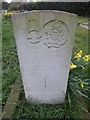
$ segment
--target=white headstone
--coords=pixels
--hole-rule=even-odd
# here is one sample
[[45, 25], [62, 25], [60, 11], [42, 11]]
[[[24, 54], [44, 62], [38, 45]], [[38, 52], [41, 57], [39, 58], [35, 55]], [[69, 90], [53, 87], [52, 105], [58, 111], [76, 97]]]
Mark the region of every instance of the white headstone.
[[68, 79], [70, 62], [71, 58], [71, 55], [73, 47], [73, 40], [74, 34], [77, 24], [77, 16], [73, 14], [65, 12], [59, 11], [52, 11], [48, 10], [42, 11], [43, 10], [39, 11], [33, 11], [25, 13], [17, 14], [12, 16], [13, 25], [16, 42], [20, 65], [22, 76], [23, 82], [26, 98], [28, 100], [35, 103], [42, 103], [53, 104], [62, 103], [64, 100], [66, 92]]

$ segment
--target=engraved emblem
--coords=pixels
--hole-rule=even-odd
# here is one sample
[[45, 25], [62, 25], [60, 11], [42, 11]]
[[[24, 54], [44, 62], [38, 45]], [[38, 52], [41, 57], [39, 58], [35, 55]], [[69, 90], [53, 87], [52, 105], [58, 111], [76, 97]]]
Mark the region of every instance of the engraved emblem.
[[[35, 28], [34, 26], [34, 22], [32, 27], [32, 24], [31, 27], [29, 31], [28, 30], [27, 40], [30, 42], [28, 43], [35, 44], [39, 43], [41, 40], [45, 43], [43, 44], [49, 48], [54, 47], [54, 48], [58, 48], [66, 44], [68, 40], [67, 41], [67, 36], [69, 33], [69, 31], [67, 25], [62, 21], [54, 19], [55, 20], [51, 20], [47, 22], [38, 30], [34, 29]], [[31, 20], [28, 21], [31, 23]], [[32, 21], [35, 22], [35, 20]]]
[[31, 44], [36, 44], [40, 42], [40, 40], [42, 37], [40, 34], [40, 32], [36, 30], [32, 30], [30, 31], [29, 32], [29, 36], [27, 37], [27, 41], [28, 39]]
[[52, 20], [48, 22], [44, 25], [44, 27], [43, 28], [45, 32], [45, 36], [46, 40], [44, 44], [49, 48], [53, 47], [58, 48], [61, 46], [65, 45], [67, 41], [67, 40], [66, 36], [68, 35], [66, 35], [68, 31], [68, 29], [65, 23], [61, 21], [57, 20]]
[[[34, 19], [29, 19], [27, 23], [29, 23], [25, 26], [27, 27], [27, 31], [26, 36], [27, 34], [27, 40], [30, 42], [28, 43], [35, 44], [36, 44], [40, 42], [42, 37], [41, 31], [39, 29], [39, 25], [37, 28], [37, 21]], [[36, 26], [35, 27], [35, 25], [36, 25]]]

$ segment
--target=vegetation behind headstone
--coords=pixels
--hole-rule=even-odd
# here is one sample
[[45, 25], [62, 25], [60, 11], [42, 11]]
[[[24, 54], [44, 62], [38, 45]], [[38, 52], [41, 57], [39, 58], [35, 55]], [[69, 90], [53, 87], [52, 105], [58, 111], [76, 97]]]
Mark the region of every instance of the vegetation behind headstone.
[[18, 2], [9, 4], [4, 2], [3, 1], [2, 7], [3, 9], [14, 10], [22, 10], [20, 11], [25, 10], [29, 10], [27, 11], [34, 10], [57, 10], [66, 11], [77, 14], [81, 16], [89, 16], [89, 2], [47, 2], [43, 3], [45, 2], [30, 3]]

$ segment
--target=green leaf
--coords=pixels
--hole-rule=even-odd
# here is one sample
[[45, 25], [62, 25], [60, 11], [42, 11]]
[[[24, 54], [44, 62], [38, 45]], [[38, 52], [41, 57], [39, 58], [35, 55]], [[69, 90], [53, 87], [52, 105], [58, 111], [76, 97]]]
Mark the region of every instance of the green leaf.
[[70, 108], [71, 108], [71, 99], [68, 91], [68, 100]]
[[88, 99], [89, 99], [88, 96], [77, 90], [78, 93], [82, 96]]

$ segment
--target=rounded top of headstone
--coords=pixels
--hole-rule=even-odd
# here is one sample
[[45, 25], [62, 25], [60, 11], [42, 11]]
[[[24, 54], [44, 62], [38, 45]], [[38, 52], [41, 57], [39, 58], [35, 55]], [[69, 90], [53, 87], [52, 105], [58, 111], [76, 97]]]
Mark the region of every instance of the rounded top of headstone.
[[59, 13], [63, 14], [61, 13], [74, 16], [78, 16], [76, 14], [64, 11], [54, 10], [34, 10], [30, 11], [20, 12], [13, 15], [11, 16], [18, 15], [26, 14], [33, 13], [44, 13], [42, 12], [51, 13], [56, 13], [59, 14], [57, 13], [61, 14]]

